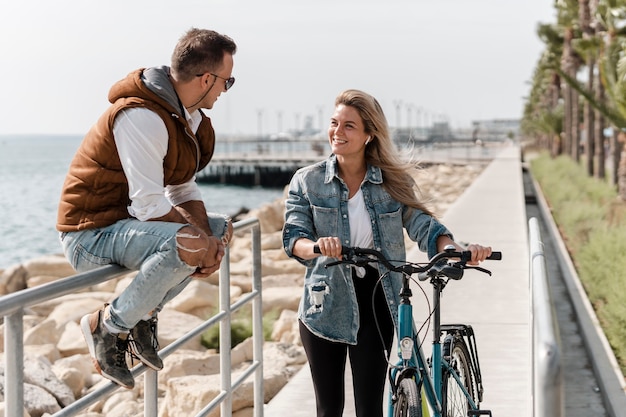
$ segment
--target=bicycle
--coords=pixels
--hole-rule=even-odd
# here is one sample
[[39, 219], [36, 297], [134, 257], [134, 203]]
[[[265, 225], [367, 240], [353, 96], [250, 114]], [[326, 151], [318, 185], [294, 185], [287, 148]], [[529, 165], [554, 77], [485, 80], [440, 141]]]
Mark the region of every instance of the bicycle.
[[[402, 273], [402, 287], [398, 309], [398, 325], [396, 330], [399, 361], [389, 369], [390, 394], [388, 412], [390, 417], [421, 417], [429, 411], [421, 406], [424, 397], [436, 417], [450, 417], [491, 415], [491, 411], [478, 408], [483, 396], [482, 379], [474, 330], [470, 324], [440, 324], [440, 309], [441, 293], [449, 281], [461, 279], [465, 269], [473, 269], [491, 275], [490, 271], [478, 266], [466, 265], [472, 254], [468, 251], [457, 251], [450, 245], [425, 263], [397, 262], [387, 259], [378, 250], [354, 247], [342, 247], [342, 259], [327, 263], [326, 267], [342, 264], [348, 264], [360, 267], [374, 263], [381, 263], [387, 270], [379, 281], [392, 272]], [[426, 362], [413, 317], [410, 283], [415, 273], [420, 281], [429, 280], [433, 287], [433, 309], [429, 316], [433, 322], [433, 335], [432, 354], [430, 360]], [[501, 260], [501, 252], [493, 252], [488, 259]], [[319, 247], [314, 250], [319, 253]]]

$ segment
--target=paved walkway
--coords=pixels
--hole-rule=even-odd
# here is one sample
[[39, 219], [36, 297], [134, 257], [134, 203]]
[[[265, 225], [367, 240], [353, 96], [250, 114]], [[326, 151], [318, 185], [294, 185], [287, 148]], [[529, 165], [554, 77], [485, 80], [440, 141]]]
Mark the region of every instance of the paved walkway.
[[[531, 374], [531, 340], [527, 228], [521, 165], [519, 148], [513, 146], [503, 150], [447, 212], [442, 220], [460, 242], [473, 242], [491, 246], [503, 252], [503, 261], [486, 262], [482, 265], [493, 272], [492, 277], [476, 272], [468, 272], [462, 281], [450, 283], [444, 292], [442, 302], [442, 323], [460, 322], [472, 324], [476, 332], [485, 390], [482, 408], [491, 409], [494, 416], [525, 417], [532, 415]], [[265, 417], [315, 417], [315, 399], [307, 364], [266, 406], [264, 412]], [[425, 316], [424, 302], [420, 303], [421, 291], [414, 291], [415, 319], [418, 324]], [[352, 397], [347, 397], [344, 417], [355, 416]], [[425, 260], [424, 255], [416, 250], [409, 250], [408, 259]], [[430, 295], [429, 284], [424, 284], [424, 290]], [[352, 390], [348, 379], [347, 395]]]

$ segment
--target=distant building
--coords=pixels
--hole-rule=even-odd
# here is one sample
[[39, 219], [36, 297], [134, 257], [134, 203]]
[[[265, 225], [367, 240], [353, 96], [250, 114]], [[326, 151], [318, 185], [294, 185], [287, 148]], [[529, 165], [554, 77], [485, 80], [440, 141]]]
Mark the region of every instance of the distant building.
[[448, 122], [434, 122], [430, 131], [428, 135], [428, 141], [433, 142], [440, 142], [451, 141], [455, 139], [455, 135], [453, 133]]
[[392, 130], [392, 135], [396, 143], [401, 145], [410, 143], [443, 142], [453, 141], [458, 138], [452, 130], [448, 122], [434, 122], [430, 127], [398, 128]]
[[520, 119], [492, 119], [490, 120], [486, 120], [472, 121], [472, 138], [475, 140], [494, 140], [513, 139], [518, 137], [520, 128]]
[[392, 129], [392, 136], [395, 142], [401, 146], [413, 143], [423, 143], [468, 142], [472, 142], [503, 141], [509, 139], [514, 139], [519, 136], [520, 124], [520, 119], [493, 119], [487, 120], [472, 121], [471, 127], [453, 129], [447, 121], [438, 122], [434, 122], [429, 126], [410, 128], [396, 128]]

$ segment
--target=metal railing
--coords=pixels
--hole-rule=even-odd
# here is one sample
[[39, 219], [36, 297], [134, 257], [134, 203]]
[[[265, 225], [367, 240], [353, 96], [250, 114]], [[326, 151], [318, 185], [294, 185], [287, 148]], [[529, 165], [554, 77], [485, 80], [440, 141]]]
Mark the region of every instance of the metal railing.
[[[227, 247], [219, 273], [219, 312], [160, 351], [159, 356], [165, 358], [193, 338], [197, 337], [209, 328], [219, 322], [220, 328], [219, 342], [222, 347], [231, 345], [231, 315], [248, 303], [252, 303], [253, 357], [252, 363], [233, 382], [231, 374], [231, 348], [220, 349], [220, 362], [221, 392], [195, 416], [206, 416], [220, 404], [220, 416], [232, 416], [232, 394], [248, 377], [254, 373], [253, 393], [254, 397], [254, 417], [263, 417], [264, 396], [263, 391], [263, 343], [261, 281], [261, 260], [260, 225], [258, 219], [252, 218], [234, 223], [234, 231], [242, 231], [251, 230], [252, 248], [252, 290], [230, 305], [230, 253]], [[79, 274], [36, 287], [27, 289], [0, 297], [0, 316], [4, 316], [5, 334], [4, 344], [5, 362], [5, 417], [23, 417], [24, 402], [24, 380], [23, 323], [24, 309], [30, 306], [90, 287], [96, 284], [120, 277], [130, 271], [117, 265], [109, 265], [99, 269]], [[145, 372], [144, 385], [144, 417], [154, 417], [158, 416], [158, 374], [144, 365], [139, 365], [130, 370], [135, 377]], [[64, 417], [75, 416], [82, 410], [119, 388], [117, 384], [109, 382], [98, 389], [82, 397], [53, 415], [53, 417]]]
[[544, 249], [537, 219], [533, 217], [529, 221], [530, 279], [531, 291], [532, 338], [533, 412], [534, 417], [561, 417], [565, 415], [564, 400], [564, 389], [562, 371], [560, 341], [558, 326], [548, 285]]

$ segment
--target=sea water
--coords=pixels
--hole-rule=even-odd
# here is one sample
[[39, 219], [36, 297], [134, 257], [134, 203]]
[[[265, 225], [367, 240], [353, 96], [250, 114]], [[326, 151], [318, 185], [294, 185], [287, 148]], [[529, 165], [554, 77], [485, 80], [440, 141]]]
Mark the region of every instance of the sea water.
[[[81, 136], [23, 135], [0, 136], [0, 270], [42, 255], [62, 253], [55, 227], [59, 197], [69, 164], [81, 140]], [[242, 208], [253, 209], [282, 196], [283, 189], [254, 187], [250, 188], [218, 184], [200, 184], [204, 202], [208, 211], [232, 215], [238, 213]]]

